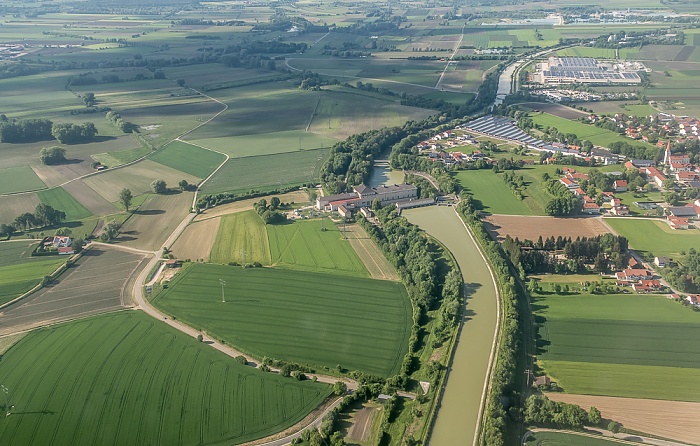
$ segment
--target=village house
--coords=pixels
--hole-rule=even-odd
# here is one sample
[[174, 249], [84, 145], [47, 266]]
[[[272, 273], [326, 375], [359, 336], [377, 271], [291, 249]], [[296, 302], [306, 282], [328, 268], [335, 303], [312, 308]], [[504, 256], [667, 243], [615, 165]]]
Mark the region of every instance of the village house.
[[599, 214], [600, 212], [600, 206], [594, 202], [590, 203], [584, 203], [582, 210], [583, 213], [588, 214]]
[[636, 283], [632, 283], [632, 288], [635, 292], [640, 293], [644, 292], [645, 293], [661, 290], [663, 288], [659, 280], [653, 279], [655, 280], [642, 280]]
[[580, 188], [580, 186], [574, 181], [568, 178], [564, 177], [559, 179], [560, 183], [561, 183], [569, 189], [569, 191], [575, 191], [575, 190]]
[[667, 267], [671, 265], [671, 259], [667, 257], [663, 256], [659, 256], [654, 258], [654, 264], [658, 266], [659, 267]]
[[628, 190], [628, 184], [626, 180], [616, 180], [613, 182], [613, 186], [615, 190], [615, 192], [624, 192]]
[[691, 294], [686, 296], [686, 299], [691, 305], [696, 306], [700, 306], [700, 295], [695, 294]]
[[629, 206], [625, 205], [617, 205], [619, 206], [614, 206], [611, 210], [611, 214], [618, 216], [626, 216], [630, 215], [630, 210]]
[[668, 219], [669, 226], [673, 229], [680, 230], [684, 230], [689, 228], [689, 220], [686, 218], [669, 216]]
[[623, 282], [637, 282], [643, 280], [653, 280], [653, 274], [650, 270], [644, 269], [626, 269], [616, 273], [616, 279]]
[[647, 167], [646, 169], [645, 167], [645, 172], [648, 176], [659, 188], [663, 188], [663, 183], [666, 179], [666, 177], [654, 167]]

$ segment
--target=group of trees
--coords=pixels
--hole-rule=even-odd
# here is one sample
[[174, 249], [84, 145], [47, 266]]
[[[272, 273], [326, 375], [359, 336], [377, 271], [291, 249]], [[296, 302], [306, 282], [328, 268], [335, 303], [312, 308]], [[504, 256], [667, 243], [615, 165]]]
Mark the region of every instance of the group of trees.
[[133, 124], [124, 120], [118, 112], [114, 111], [108, 111], [106, 114], [106, 118], [111, 122], [121, 131], [125, 133], [129, 133], [137, 127]]
[[53, 122], [47, 119], [37, 119], [15, 120], [8, 119], [4, 114], [0, 116], [0, 142], [13, 143], [23, 143], [51, 139], [52, 137], [52, 130]]
[[277, 224], [286, 221], [286, 214], [277, 210], [281, 204], [279, 197], [272, 197], [269, 204], [266, 199], [262, 199], [254, 204], [254, 208], [265, 224]]
[[683, 255], [680, 261], [674, 263], [673, 268], [663, 268], [661, 272], [665, 279], [674, 287], [684, 292], [693, 293], [700, 293], [700, 253], [691, 247], [687, 253]]
[[160, 179], [155, 179], [151, 184], [151, 189], [153, 193], [158, 194], [164, 194], [167, 192], [168, 188], [167, 189], [167, 184], [164, 180]]
[[95, 126], [92, 122], [87, 122], [82, 124], [73, 124], [69, 123], [61, 124], [55, 124], [52, 129], [51, 133], [53, 137], [63, 144], [75, 144], [89, 142], [93, 140], [98, 132]]
[[545, 207], [545, 212], [551, 216], [566, 216], [575, 215], [579, 213], [581, 209], [581, 203], [579, 199], [568, 190], [569, 189], [556, 179], [549, 179], [545, 184], [545, 190], [555, 197], [547, 203]]
[[24, 213], [16, 217], [11, 225], [6, 224], [0, 225], [0, 234], [4, 234], [9, 235], [18, 230], [28, 230], [42, 227], [55, 225], [65, 220], [66, 216], [65, 212], [58, 210], [47, 204], [41, 202], [35, 209], [34, 213]]
[[593, 407], [587, 412], [578, 405], [551, 401], [546, 396], [534, 394], [528, 397], [525, 403], [525, 423], [549, 426], [556, 426], [559, 428], [582, 429], [584, 425], [597, 426], [601, 423], [602, 419], [600, 411], [597, 408]]
[[43, 164], [48, 165], [54, 165], [62, 163], [66, 161], [65, 155], [66, 151], [65, 149], [59, 146], [53, 146], [48, 148], [42, 148], [40, 151], [40, 160]]
[[[555, 240], [553, 236], [543, 240], [541, 236], [535, 243], [529, 240], [522, 241], [507, 236], [503, 242], [502, 247], [509, 259], [520, 271], [523, 278], [525, 274], [546, 273], [564, 274], [585, 272], [589, 271], [586, 265], [592, 265], [592, 271], [606, 273], [610, 271], [611, 267], [615, 270], [623, 270], [627, 265], [629, 260], [628, 241], [625, 237], [605, 234], [589, 238], [579, 237], [575, 239], [559, 237]], [[558, 259], [555, 255], [557, 251], [563, 252], [565, 259]]]

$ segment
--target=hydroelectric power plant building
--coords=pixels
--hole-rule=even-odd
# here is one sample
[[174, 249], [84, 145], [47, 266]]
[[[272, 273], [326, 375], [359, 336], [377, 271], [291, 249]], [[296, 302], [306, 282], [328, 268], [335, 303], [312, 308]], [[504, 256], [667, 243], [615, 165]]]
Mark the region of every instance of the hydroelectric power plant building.
[[399, 202], [413, 200], [418, 197], [418, 192], [416, 186], [408, 184], [382, 186], [375, 188], [371, 188], [364, 185], [357, 186], [353, 188], [353, 192], [337, 194], [317, 198], [316, 203], [317, 210], [336, 211], [340, 205], [349, 210], [358, 210], [363, 207], [371, 208], [373, 201], [378, 199], [382, 206]]
[[537, 63], [537, 72], [532, 75], [531, 81], [545, 85], [575, 84], [577, 83], [592, 84], [641, 84], [641, 77], [635, 72], [626, 70], [620, 65], [609, 65], [592, 58], [576, 57], [550, 57], [547, 62]]

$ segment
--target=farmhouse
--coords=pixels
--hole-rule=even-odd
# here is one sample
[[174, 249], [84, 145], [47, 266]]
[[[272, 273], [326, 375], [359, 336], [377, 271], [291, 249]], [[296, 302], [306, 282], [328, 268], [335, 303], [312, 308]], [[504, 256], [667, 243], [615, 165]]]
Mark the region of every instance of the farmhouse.
[[637, 283], [632, 284], [632, 289], [636, 292], [640, 293], [641, 292], [649, 292], [658, 291], [663, 288], [659, 280], [653, 279], [655, 280], [642, 280]]
[[630, 215], [630, 210], [629, 206], [625, 205], [616, 205], [618, 206], [613, 206], [612, 210], [611, 208], [611, 213], [618, 216], [623, 216]]
[[53, 239], [52, 243], [54, 247], [58, 249], [72, 246], [72, 240], [70, 237], [64, 236], [55, 236]]
[[398, 185], [382, 186], [375, 188], [371, 188], [364, 185], [356, 186], [352, 193], [345, 193], [326, 196], [317, 198], [316, 203], [317, 210], [336, 211], [341, 204], [346, 209], [351, 211], [363, 207], [371, 207], [374, 200], [379, 200], [382, 206], [399, 202], [411, 200], [418, 197], [416, 186], [408, 184], [402, 184]]
[[594, 202], [588, 202], [583, 204], [582, 212], [588, 214], [599, 214], [600, 212], [600, 206]]

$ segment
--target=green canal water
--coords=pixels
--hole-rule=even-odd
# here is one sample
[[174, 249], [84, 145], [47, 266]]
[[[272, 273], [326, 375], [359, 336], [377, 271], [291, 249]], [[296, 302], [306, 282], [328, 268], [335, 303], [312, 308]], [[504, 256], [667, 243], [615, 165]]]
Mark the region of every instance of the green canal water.
[[453, 208], [445, 206], [431, 206], [406, 211], [402, 214], [412, 223], [417, 225], [446, 246], [452, 253], [457, 261], [462, 272], [465, 284], [467, 299], [462, 328], [458, 338], [452, 365], [449, 372], [443, 397], [429, 441], [429, 446], [454, 446], [459, 445], [472, 446], [475, 437], [478, 417], [497, 320], [497, 302], [496, 293], [490, 273], [476, 246]]

